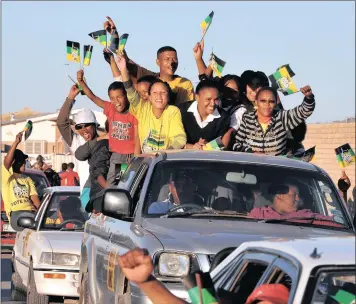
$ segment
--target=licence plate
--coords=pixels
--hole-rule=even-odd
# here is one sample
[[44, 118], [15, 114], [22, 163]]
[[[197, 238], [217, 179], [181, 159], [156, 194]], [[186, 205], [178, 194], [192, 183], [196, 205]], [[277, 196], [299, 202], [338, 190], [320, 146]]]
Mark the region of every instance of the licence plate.
[[3, 227], [3, 231], [11, 232], [15, 232], [15, 231], [11, 226], [10, 224], [4, 224]]

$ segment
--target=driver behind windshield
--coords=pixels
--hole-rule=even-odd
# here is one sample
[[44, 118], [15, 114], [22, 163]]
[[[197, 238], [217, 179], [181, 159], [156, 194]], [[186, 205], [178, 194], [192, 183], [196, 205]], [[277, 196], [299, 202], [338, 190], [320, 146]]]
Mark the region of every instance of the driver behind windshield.
[[45, 224], [48, 225], [59, 225], [63, 223], [64, 221], [68, 221], [69, 224], [71, 220], [80, 221], [84, 224], [86, 220], [84, 216], [80, 210], [81, 206], [81, 202], [79, 198], [75, 197], [69, 197], [59, 202], [59, 205], [56, 213], [51, 217], [47, 217], [46, 220]]
[[203, 205], [203, 200], [197, 193], [196, 195], [197, 186], [193, 179], [189, 176], [184, 173], [185, 172], [181, 172], [174, 176], [171, 174], [170, 179], [168, 186], [169, 191], [168, 196], [166, 200], [152, 203], [148, 209], [148, 214], [162, 214], [167, 213], [171, 209], [179, 206], [185, 204], [195, 204], [201, 206]]
[[252, 209], [248, 216], [260, 219], [303, 218], [315, 217], [315, 219], [328, 220], [333, 221], [332, 217], [321, 215], [323, 214], [315, 213], [309, 209], [301, 209], [302, 203], [299, 192], [298, 186], [292, 183], [284, 184], [275, 184], [270, 187], [269, 191], [273, 197], [273, 204], [270, 206], [261, 207]]

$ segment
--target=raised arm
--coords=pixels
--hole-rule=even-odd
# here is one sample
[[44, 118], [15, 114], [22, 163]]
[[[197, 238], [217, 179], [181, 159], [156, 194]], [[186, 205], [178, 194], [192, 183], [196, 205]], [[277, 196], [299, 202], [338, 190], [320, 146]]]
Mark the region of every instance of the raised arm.
[[83, 70], [79, 70], [77, 73], [77, 79], [79, 84], [82, 88], [84, 92], [90, 100], [94, 102], [98, 107], [103, 108], [105, 107], [105, 105], [107, 102], [101, 99], [94, 94], [87, 85], [85, 81], [84, 80], [84, 72]]
[[16, 135], [16, 138], [10, 149], [6, 155], [4, 159], [4, 165], [7, 171], [8, 170], [9, 170], [12, 164], [14, 159], [14, 155], [15, 151], [20, 143], [21, 143], [23, 134], [23, 132], [24, 131], [20, 132]]
[[80, 92], [77, 86], [73, 85], [70, 90], [69, 94], [59, 112], [57, 119], [57, 126], [64, 140], [68, 145], [70, 147], [71, 147], [73, 138], [73, 131], [71, 128], [71, 122], [69, 117], [70, 115], [71, 110], [75, 102], [75, 98], [79, 93]]
[[112, 74], [115, 81], [121, 81], [121, 73], [117, 65], [116, 64], [114, 56], [110, 51], [105, 50], [103, 51], [104, 59], [109, 63]]
[[281, 111], [282, 119], [283, 124], [286, 130], [292, 130], [307, 119], [313, 112], [315, 108], [315, 101], [314, 96], [309, 85], [304, 87], [299, 90], [303, 93], [304, 97], [302, 104], [290, 110], [285, 111]]
[[193, 51], [197, 66], [199, 75], [201, 75], [205, 74], [208, 78], [212, 76], [213, 72], [210, 66], [210, 65], [207, 67], [202, 57], [203, 57], [204, 47], [204, 39], [201, 43], [199, 42], [197, 43], [193, 49]]

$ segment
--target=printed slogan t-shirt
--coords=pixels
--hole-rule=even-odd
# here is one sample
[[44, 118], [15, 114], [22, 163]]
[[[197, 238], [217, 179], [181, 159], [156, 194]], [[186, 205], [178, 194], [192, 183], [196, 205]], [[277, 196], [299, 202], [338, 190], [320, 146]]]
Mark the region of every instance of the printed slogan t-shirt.
[[37, 192], [33, 180], [29, 177], [21, 174], [19, 178], [14, 178], [11, 166], [8, 171], [3, 164], [2, 166], [2, 189], [1, 193], [4, 204], [5, 211], [8, 218], [10, 221], [10, 212], [17, 211], [34, 211], [36, 210], [30, 199], [30, 196], [37, 195]]
[[112, 103], [107, 101], [104, 108], [104, 113], [107, 117], [109, 126], [109, 147], [111, 152], [122, 154], [133, 154], [135, 151], [134, 126], [138, 126], [138, 121], [130, 112], [124, 113], [117, 113]]

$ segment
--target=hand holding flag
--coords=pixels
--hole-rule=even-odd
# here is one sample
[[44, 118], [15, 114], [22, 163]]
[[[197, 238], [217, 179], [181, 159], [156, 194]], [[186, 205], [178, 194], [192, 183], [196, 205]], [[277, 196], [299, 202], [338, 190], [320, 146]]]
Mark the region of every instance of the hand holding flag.
[[204, 50], [204, 38], [202, 41], [197, 43], [193, 49], [194, 56], [196, 60], [198, 60], [202, 59]]
[[116, 27], [112, 19], [108, 16], [106, 17], [108, 20], [104, 22], [104, 29], [112, 35], [116, 31]]
[[292, 78], [295, 74], [291, 69], [288, 64], [284, 65], [277, 69], [277, 71], [268, 77], [271, 82], [273, 88], [274, 88], [282, 92], [285, 96], [288, 95], [298, 92], [298, 90], [293, 81]]
[[309, 99], [313, 98], [313, 93], [311, 87], [308, 85], [302, 88], [300, 88], [300, 90], [307, 99]]

